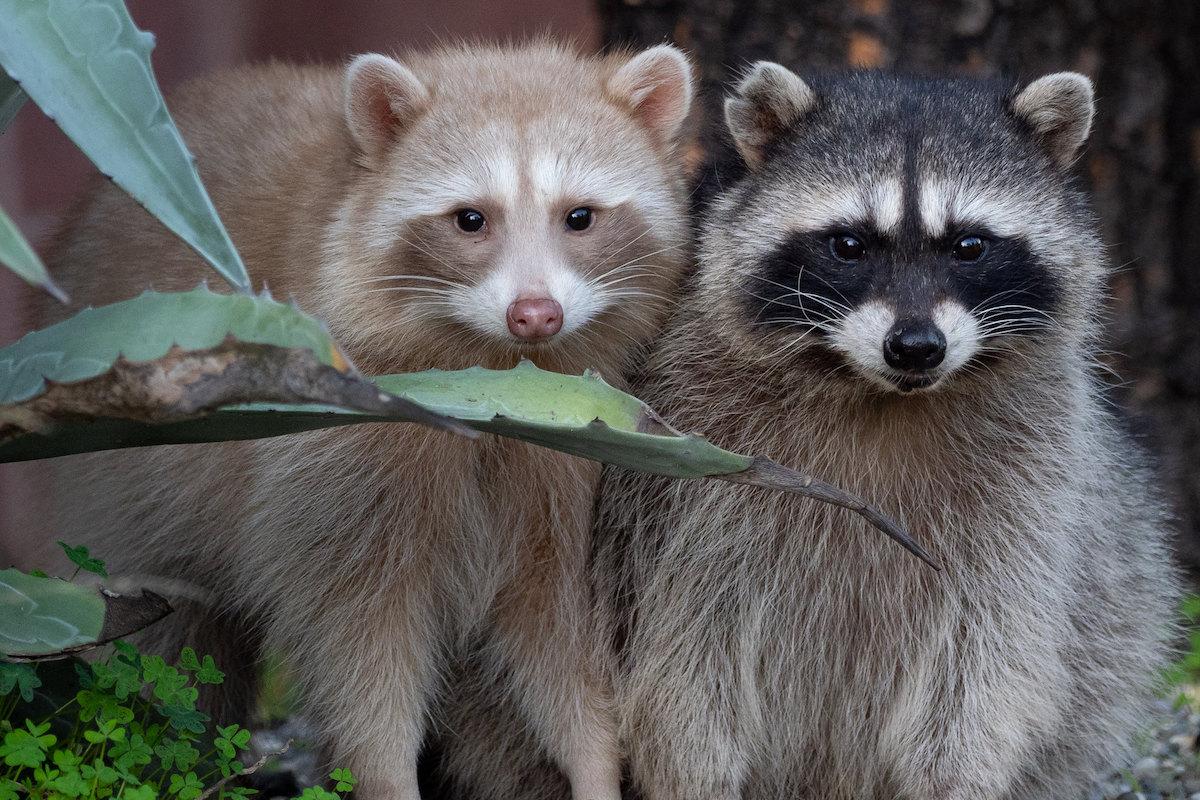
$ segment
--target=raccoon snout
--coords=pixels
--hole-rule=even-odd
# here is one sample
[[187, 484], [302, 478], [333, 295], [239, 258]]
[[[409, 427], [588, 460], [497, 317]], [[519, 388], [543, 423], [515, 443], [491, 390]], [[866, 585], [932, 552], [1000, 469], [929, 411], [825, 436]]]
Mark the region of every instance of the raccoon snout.
[[884, 360], [891, 368], [908, 372], [927, 371], [939, 365], [944, 359], [946, 352], [946, 339], [939, 327], [929, 320], [909, 320], [898, 321], [885, 337], [883, 345]]
[[530, 342], [540, 341], [555, 335], [561, 330], [563, 322], [563, 311], [561, 306], [556, 300], [548, 298], [517, 299], [508, 308], [506, 318], [508, 329], [516, 338]]

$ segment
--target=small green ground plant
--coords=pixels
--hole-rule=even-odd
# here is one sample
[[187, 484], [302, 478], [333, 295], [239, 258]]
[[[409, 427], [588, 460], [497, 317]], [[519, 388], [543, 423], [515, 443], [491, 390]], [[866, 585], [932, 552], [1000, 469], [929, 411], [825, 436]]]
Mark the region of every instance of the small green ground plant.
[[1173, 697], [1176, 709], [1188, 705], [1196, 707], [1200, 698], [1200, 637], [1200, 595], [1188, 594], [1180, 604], [1180, 616], [1186, 638], [1181, 652], [1178, 658], [1164, 673], [1164, 684]]
[[[144, 654], [120, 639], [94, 652], [100, 655], [88, 661], [76, 658], [30, 663], [0, 661], [0, 800], [91, 800], [118, 799], [241, 800], [256, 793], [237, 779], [265, 765], [266, 757], [249, 766], [243, 762], [252, 734], [239, 725], [220, 726], [196, 706], [202, 689], [218, 690], [225, 677], [213, 658], [185, 647], [174, 666], [159, 656]], [[332, 788], [308, 787], [300, 796], [301, 800], [339, 800], [353, 789], [356, 780], [348, 770], [338, 768], [329, 775]], [[106, 576], [105, 564], [83, 548], [60, 543], [76, 571]]]

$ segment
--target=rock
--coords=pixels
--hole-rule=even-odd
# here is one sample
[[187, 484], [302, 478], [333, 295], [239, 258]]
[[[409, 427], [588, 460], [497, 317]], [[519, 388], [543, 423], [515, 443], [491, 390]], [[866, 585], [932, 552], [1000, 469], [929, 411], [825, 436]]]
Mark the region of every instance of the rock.
[[1160, 768], [1160, 763], [1158, 759], [1152, 756], [1146, 756], [1137, 762], [1132, 769], [1134, 776], [1141, 780], [1152, 780], [1158, 775]]
[[1189, 754], [1195, 751], [1196, 739], [1195, 734], [1186, 734], [1184, 735], [1174, 735], [1169, 738], [1168, 743], [1177, 753], [1184, 754]]

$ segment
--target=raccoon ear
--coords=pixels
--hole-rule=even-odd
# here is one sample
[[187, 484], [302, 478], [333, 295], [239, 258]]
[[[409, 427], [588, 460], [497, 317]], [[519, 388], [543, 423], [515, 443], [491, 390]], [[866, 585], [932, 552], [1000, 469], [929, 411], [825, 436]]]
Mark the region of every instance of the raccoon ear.
[[1026, 122], [1045, 143], [1056, 163], [1063, 167], [1071, 163], [1086, 140], [1091, 129], [1095, 108], [1092, 82], [1084, 75], [1073, 72], [1062, 72], [1045, 76], [1029, 84], [1012, 100], [1011, 109], [1015, 115]]
[[767, 146], [816, 106], [818, 101], [816, 94], [803, 79], [779, 64], [765, 61], [754, 63], [735, 89], [735, 95], [725, 100], [725, 121], [737, 147], [749, 167], [756, 169], [762, 162]]
[[631, 59], [613, 73], [606, 83], [606, 91], [622, 103], [631, 107], [636, 118], [664, 145], [676, 137], [690, 110], [693, 96], [693, 69], [686, 55], [675, 46], [661, 45], [646, 50]]
[[430, 97], [428, 90], [408, 68], [391, 58], [377, 54], [365, 54], [356, 57], [348, 67], [345, 79], [345, 116], [349, 130], [360, 149], [370, 160], [381, 157], [407, 125], [426, 108]]

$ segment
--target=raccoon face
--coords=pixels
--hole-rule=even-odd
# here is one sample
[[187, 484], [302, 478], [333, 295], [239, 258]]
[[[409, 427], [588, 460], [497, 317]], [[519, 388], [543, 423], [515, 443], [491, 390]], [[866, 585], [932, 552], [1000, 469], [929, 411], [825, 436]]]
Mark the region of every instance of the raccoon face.
[[691, 99], [691, 71], [684, 55], [673, 47], [659, 47], [620, 61], [591, 61], [551, 46], [451, 51], [402, 64], [380, 55], [361, 56], [350, 65], [346, 80], [346, 121], [358, 151], [362, 178], [337, 230], [354, 277], [332, 276], [350, 284], [342, 305], [357, 308], [358, 326], [408, 346], [423, 340], [453, 341], [479, 361], [484, 352], [533, 355], [562, 348], [628, 344], [647, 338], [663, 312], [660, 298], [670, 292], [681, 269], [688, 230], [671, 150]]
[[1052, 339], [1084, 332], [1101, 295], [1103, 257], [1090, 214], [1064, 173], [1088, 134], [1093, 111], [1091, 82], [1076, 73], [1051, 74], [1016, 93], [990, 83], [962, 80], [919, 80], [858, 73], [810, 85], [778, 64], [757, 64], [726, 104], [727, 123], [749, 172], [736, 187], [714, 202], [702, 241], [701, 288], [726, 298], [723, 330], [736, 329], [740, 344], [771, 360], [805, 361], [839, 378], [901, 393], [935, 388], [973, 372], [972, 365], [1028, 364]]

